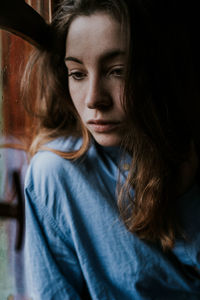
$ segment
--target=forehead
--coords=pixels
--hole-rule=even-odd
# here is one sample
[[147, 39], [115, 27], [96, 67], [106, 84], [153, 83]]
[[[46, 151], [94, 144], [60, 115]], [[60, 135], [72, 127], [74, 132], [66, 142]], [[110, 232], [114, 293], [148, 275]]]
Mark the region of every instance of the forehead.
[[125, 49], [125, 35], [121, 25], [115, 18], [108, 14], [98, 12], [100, 13], [93, 14], [89, 16], [79, 16], [74, 19], [70, 25], [66, 40], [66, 54], [69, 55], [78, 56], [83, 54], [86, 55], [90, 51], [90, 56], [93, 54], [98, 54], [108, 51], [112, 49], [124, 51]]

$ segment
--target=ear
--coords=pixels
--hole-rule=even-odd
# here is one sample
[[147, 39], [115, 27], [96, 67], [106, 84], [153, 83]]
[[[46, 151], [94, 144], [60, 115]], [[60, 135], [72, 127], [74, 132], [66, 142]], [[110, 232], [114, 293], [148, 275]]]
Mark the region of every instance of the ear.
[[47, 47], [49, 40], [49, 28], [47, 24], [43, 18], [30, 6], [26, 4], [24, 0], [0, 0], [0, 28], [5, 29], [3, 30], [9, 31], [21, 37], [37, 47]]

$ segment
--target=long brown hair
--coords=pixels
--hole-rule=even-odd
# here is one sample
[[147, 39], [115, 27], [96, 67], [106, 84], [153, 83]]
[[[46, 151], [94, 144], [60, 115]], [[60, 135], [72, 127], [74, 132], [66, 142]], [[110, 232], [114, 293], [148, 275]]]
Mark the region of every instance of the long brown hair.
[[[27, 66], [23, 81], [24, 98], [28, 100], [27, 109], [34, 112], [37, 123], [35, 137], [30, 148], [32, 155], [48, 141], [56, 137], [74, 135], [83, 137], [83, 144], [79, 151], [69, 153], [56, 151], [60, 155], [69, 159], [78, 158], [86, 152], [90, 143], [90, 135], [82, 123], [72, 103], [69, 93], [67, 79], [67, 70], [64, 64], [65, 42], [68, 29], [74, 18], [80, 15], [90, 15], [98, 11], [103, 11], [112, 15], [126, 28], [128, 49], [127, 58], [127, 67], [123, 105], [127, 115], [128, 129], [122, 142], [123, 147], [132, 155], [132, 161], [128, 177], [124, 186], [120, 188], [118, 199], [120, 213], [128, 229], [143, 239], [152, 242], [160, 243], [163, 249], [169, 249], [173, 247], [176, 235], [181, 232], [176, 214], [177, 185], [181, 164], [188, 159], [190, 147], [192, 141], [199, 145], [190, 122], [192, 118], [186, 116], [188, 97], [195, 103], [197, 87], [194, 66], [190, 44], [190, 33], [184, 18], [177, 21], [175, 0], [172, 7], [161, 6], [160, 1], [102, 0], [63, 0], [57, 9], [52, 23], [49, 27], [51, 34], [51, 41], [46, 48], [35, 53]], [[36, 101], [31, 102], [28, 94], [29, 84], [36, 84]]]

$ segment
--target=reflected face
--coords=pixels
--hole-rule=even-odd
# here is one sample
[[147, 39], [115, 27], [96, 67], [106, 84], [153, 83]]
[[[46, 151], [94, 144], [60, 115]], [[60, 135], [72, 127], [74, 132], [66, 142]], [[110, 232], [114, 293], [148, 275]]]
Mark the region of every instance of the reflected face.
[[66, 53], [65, 60], [68, 71], [68, 77], [69, 91], [74, 105], [84, 124], [98, 143], [103, 146], [118, 146], [121, 141], [123, 133], [123, 125], [125, 121], [125, 114], [121, 104], [124, 86], [125, 52], [126, 52], [125, 39], [119, 23], [111, 16], [105, 13], [97, 13], [90, 16], [80, 16], [73, 20], [70, 26], [66, 41]]

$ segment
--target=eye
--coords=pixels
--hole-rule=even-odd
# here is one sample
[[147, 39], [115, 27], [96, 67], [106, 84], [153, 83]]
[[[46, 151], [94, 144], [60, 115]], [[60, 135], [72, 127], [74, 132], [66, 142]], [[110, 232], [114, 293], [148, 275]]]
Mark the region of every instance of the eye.
[[123, 77], [124, 75], [124, 67], [120, 66], [121, 67], [116, 67], [110, 70], [109, 75], [116, 77]]
[[69, 72], [68, 77], [71, 77], [75, 80], [83, 80], [86, 76], [86, 74], [82, 72], [78, 71], [74, 71], [70, 73]]

